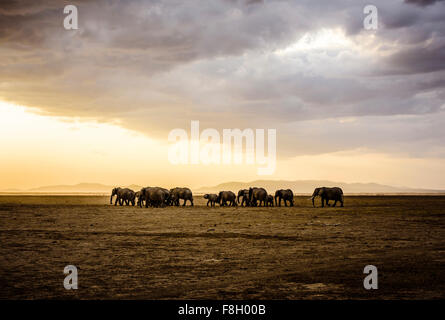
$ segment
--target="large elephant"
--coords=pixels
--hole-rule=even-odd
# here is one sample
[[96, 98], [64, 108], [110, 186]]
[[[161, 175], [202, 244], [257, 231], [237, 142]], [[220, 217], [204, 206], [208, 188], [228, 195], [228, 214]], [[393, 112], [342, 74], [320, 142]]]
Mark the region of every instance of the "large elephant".
[[218, 193], [217, 201], [220, 205], [221, 206], [227, 206], [227, 202], [229, 202], [228, 206], [237, 206], [236, 199], [236, 194], [231, 191], [222, 191]]
[[132, 190], [128, 188], [122, 188], [118, 187], [113, 189], [111, 195], [110, 200], [110, 204], [112, 204], [112, 200], [114, 195], [116, 195], [115, 206], [116, 206], [118, 202], [121, 207], [124, 203], [128, 206], [131, 203], [134, 207], [135, 203], [135, 192]]
[[185, 206], [187, 201], [187, 200], [190, 201], [192, 207], [193, 205], [193, 196], [192, 191], [188, 188], [181, 188], [177, 187], [170, 190], [170, 201], [173, 205], [179, 206], [179, 200], [182, 199], [184, 200], [183, 206]]
[[272, 195], [268, 195], [266, 199], [266, 206], [274, 207], [274, 197]]
[[214, 207], [216, 202], [217, 202], [218, 196], [219, 195], [213, 194], [205, 194], [203, 197], [209, 201], [207, 201], [207, 205], [208, 207], [210, 203], [210, 206]]
[[[277, 206], [281, 206], [281, 200], [284, 200], [284, 205], [287, 206], [287, 201], [289, 201], [289, 204], [291, 207], [294, 206], [294, 201], [293, 199], [294, 195], [291, 189], [280, 189], [275, 192], [275, 205]], [[277, 203], [277, 199], [278, 197], [278, 201]]]
[[[165, 206], [165, 202], [166, 194], [163, 188], [157, 187], [147, 187], [141, 189], [141, 198], [145, 200], [145, 207], [148, 208], [149, 206], [156, 207], [163, 207]], [[142, 206], [142, 202], [138, 204], [140, 205], [138, 206]]]
[[[261, 188], [253, 187], [249, 188], [249, 201], [252, 207], [253, 206], [261, 206], [262, 203], [264, 207], [265, 206], [266, 206], [267, 195], [268, 195], [266, 190], [263, 188]], [[259, 203], [256, 202], [259, 201]]]
[[240, 197], [242, 198], [241, 205], [242, 206], [250, 206], [249, 199], [249, 190], [247, 189], [242, 189], [238, 191], [237, 199], [237, 203], [240, 204]]
[[340, 201], [342, 208], [344, 205], [344, 198], [342, 189], [338, 187], [331, 187], [333, 188], [325, 187], [321, 187], [315, 189], [312, 195], [312, 203], [315, 208], [314, 200], [316, 196], [320, 196], [321, 198], [321, 203], [323, 208], [324, 206], [324, 201], [329, 207], [329, 200], [333, 200], [335, 201], [333, 206], [335, 207], [337, 201]]

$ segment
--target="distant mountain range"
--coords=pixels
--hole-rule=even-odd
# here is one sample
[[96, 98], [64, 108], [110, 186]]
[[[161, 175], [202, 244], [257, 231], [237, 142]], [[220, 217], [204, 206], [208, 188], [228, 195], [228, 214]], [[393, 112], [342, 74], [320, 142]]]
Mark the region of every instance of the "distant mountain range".
[[308, 194], [313, 192], [314, 188], [324, 186], [328, 187], [337, 186], [342, 188], [345, 193], [368, 193], [372, 194], [383, 193], [412, 193], [410, 194], [421, 193], [423, 194], [430, 193], [436, 194], [441, 193], [445, 193], [445, 190], [434, 190], [391, 186], [373, 183], [351, 183], [337, 182], [325, 180], [299, 180], [295, 181], [277, 180], [258, 180], [250, 182], [229, 182], [210, 187], [202, 187], [194, 191], [201, 193], [215, 192], [225, 190], [230, 190], [235, 191], [241, 189], [249, 188], [251, 186], [260, 186], [265, 188], [270, 193], [271, 193], [278, 189], [290, 189], [297, 194]]
[[[240, 189], [248, 188], [251, 186], [259, 186], [264, 187], [270, 194], [278, 189], [290, 189], [297, 194], [307, 194], [311, 193], [315, 187], [326, 186], [338, 186], [342, 188], [345, 193], [370, 194], [391, 194], [395, 193], [426, 194], [445, 194], [445, 190], [440, 190], [400, 187], [391, 186], [373, 183], [351, 183], [337, 182], [325, 180], [299, 180], [295, 181], [277, 180], [257, 180], [250, 182], [230, 182], [224, 183], [214, 186], [210, 186], [191, 189], [197, 193], [214, 193], [224, 190], [231, 190], [235, 192]], [[10, 189], [0, 190], [1, 192], [22, 193], [110, 193], [114, 186], [95, 183], [82, 183], [73, 185], [64, 185], [44, 186], [25, 190], [15, 189]], [[134, 185], [124, 186], [135, 190], [140, 190], [143, 186]]]
[[[3, 192], [9, 192], [44, 193], [110, 193], [115, 186], [106, 185], [97, 183], [79, 183], [81, 184], [69, 185], [61, 185], [45, 186], [24, 190], [14, 189], [10, 189], [0, 190]], [[135, 190], [140, 190], [143, 186], [133, 185], [128, 186], [124, 186]]]

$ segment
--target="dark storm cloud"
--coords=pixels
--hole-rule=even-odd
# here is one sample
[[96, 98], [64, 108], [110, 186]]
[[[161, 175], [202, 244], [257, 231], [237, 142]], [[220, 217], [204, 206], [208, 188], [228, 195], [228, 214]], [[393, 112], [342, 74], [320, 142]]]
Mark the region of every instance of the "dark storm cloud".
[[431, 5], [437, 2], [443, 1], [445, 0], [405, 0], [405, 3], [414, 4], [418, 5], [419, 6], [426, 6]]
[[[219, 128], [240, 127], [275, 127], [279, 129], [291, 124], [297, 128], [298, 121], [330, 127], [332, 131], [311, 129], [306, 141], [319, 139], [315, 132], [325, 136], [327, 145], [339, 149], [358, 146], [356, 141], [367, 134], [351, 124], [346, 134], [341, 134], [344, 124], [328, 125], [336, 118], [419, 116], [419, 124], [427, 133], [431, 125], [429, 114], [443, 115], [445, 54], [445, 2], [417, 1], [412, 5], [391, 1], [375, 1], [379, 14], [379, 28], [376, 32], [363, 30], [363, 11], [366, 1], [261, 1], [239, 0], [201, 1], [79, 1], [0, 1], [0, 97], [21, 104], [39, 107], [50, 114], [91, 118], [101, 121], [119, 120], [123, 126], [162, 138], [173, 128], [187, 126], [192, 119], [199, 119], [204, 126]], [[316, 35], [319, 30], [343, 30], [350, 43], [344, 47], [333, 42], [333, 48], [317, 48], [306, 51], [298, 49], [280, 55], [275, 52], [292, 46], [305, 34]], [[68, 3], [79, 7], [79, 31], [63, 30], [63, 7]], [[394, 150], [399, 145], [405, 145], [403, 135], [394, 134]], [[283, 145], [290, 154], [296, 152], [290, 139]], [[313, 152], [320, 152], [328, 147], [315, 144]], [[345, 143], [331, 143], [337, 133]], [[371, 137], [363, 140], [368, 144], [378, 145]], [[403, 130], [399, 120], [398, 132], [414, 126], [412, 122]], [[296, 132], [286, 128], [290, 137]], [[388, 124], [384, 132], [391, 132]], [[377, 124], [369, 120], [369, 126]], [[431, 146], [441, 142], [432, 141]]]
[[444, 44], [437, 47], [433, 47], [429, 46], [425, 47], [416, 47], [404, 50], [391, 56], [389, 60], [391, 67], [401, 73], [419, 73], [434, 72], [445, 69], [445, 41]]

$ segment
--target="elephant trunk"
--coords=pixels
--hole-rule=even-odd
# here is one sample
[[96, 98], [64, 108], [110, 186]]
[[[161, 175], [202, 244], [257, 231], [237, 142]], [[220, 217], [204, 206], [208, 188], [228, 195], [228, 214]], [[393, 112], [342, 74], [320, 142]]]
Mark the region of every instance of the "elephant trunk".
[[112, 204], [113, 194], [112, 194], [110, 198], [110, 204]]
[[239, 198], [240, 198], [240, 194], [238, 192], [237, 200], [235, 201], [239, 204], [240, 203]]
[[316, 196], [312, 196], [311, 200], [312, 200], [313, 207], [315, 207], [314, 201], [315, 197]]

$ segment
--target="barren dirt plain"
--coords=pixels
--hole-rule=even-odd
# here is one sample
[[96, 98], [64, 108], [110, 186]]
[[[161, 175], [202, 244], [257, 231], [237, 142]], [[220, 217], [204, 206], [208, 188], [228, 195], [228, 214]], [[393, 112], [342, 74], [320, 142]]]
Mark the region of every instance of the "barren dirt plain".
[[[295, 197], [295, 207], [254, 208], [206, 207], [202, 196], [195, 196], [195, 207], [142, 208], [111, 206], [107, 196], [3, 195], [0, 200], [0, 299], [441, 299], [445, 298], [445, 196], [345, 196], [345, 208], [313, 208], [307, 196]], [[63, 285], [64, 275], [63, 270], [66, 265], [75, 265], [78, 269], [79, 290], [65, 290]], [[363, 289], [363, 267], [370, 264], [378, 268], [378, 290]]]

